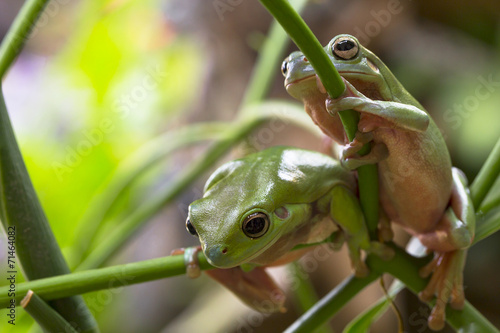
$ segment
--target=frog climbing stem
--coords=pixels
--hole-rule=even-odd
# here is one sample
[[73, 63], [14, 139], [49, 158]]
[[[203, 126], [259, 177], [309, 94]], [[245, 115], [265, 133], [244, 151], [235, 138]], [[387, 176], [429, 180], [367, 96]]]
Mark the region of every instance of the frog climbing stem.
[[[295, 43], [304, 54], [315, 70], [330, 97], [336, 98], [344, 92], [345, 86], [339, 74], [328, 58], [321, 45], [317, 39], [302, 19], [286, 0], [259, 0], [281, 25]], [[360, 196], [360, 201], [365, 217], [370, 235], [372, 239], [376, 238], [377, 225], [379, 217], [378, 194], [378, 174], [377, 165], [367, 165], [358, 168], [358, 176]], [[339, 113], [347, 135], [350, 141], [354, 139], [360, 114], [352, 110], [347, 110]], [[370, 150], [369, 146], [365, 145], [359, 153], [361, 155], [367, 154]]]

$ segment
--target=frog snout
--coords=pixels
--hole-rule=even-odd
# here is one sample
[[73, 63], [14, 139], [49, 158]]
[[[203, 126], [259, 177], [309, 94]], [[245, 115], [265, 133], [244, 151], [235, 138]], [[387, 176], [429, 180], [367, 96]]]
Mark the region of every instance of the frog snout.
[[227, 266], [228, 262], [228, 257], [227, 255], [229, 251], [227, 246], [223, 245], [219, 245], [221, 246], [207, 246], [205, 249], [205, 253], [207, 257], [207, 258], [211, 264], [217, 267], [223, 268]]

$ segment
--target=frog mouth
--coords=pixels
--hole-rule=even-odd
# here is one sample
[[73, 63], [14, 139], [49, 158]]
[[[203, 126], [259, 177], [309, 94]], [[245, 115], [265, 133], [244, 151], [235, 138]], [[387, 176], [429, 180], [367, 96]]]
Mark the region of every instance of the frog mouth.
[[[320, 81], [318, 76], [314, 73], [295, 80], [291, 82], [285, 82], [285, 88], [288, 89], [288, 87], [313, 78], [314, 77], [316, 77], [317, 85], [319, 91], [326, 94], [326, 90], [322, 82]], [[375, 74], [365, 73], [366, 72], [350, 71], [338, 71], [341, 76], [352, 74], [365, 76], [372, 77], [376, 76]]]
[[299, 83], [310, 79], [317, 75], [314, 73], [295, 80], [290, 82], [289, 83], [287, 79], [285, 82], [285, 88], [289, 88], [288, 87]]

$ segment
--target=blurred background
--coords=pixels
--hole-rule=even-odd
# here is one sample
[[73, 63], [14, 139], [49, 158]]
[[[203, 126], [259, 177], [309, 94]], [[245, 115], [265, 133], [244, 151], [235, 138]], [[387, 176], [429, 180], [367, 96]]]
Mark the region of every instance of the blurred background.
[[[272, 19], [258, 1], [147, 0], [81, 1], [52, 0], [46, 8], [21, 54], [3, 82], [3, 91], [12, 122], [34, 185], [59, 243], [71, 266], [77, 265], [74, 248], [81, 240], [81, 222], [87, 209], [118, 165], [160, 135], [192, 123], [208, 121], [231, 121], [235, 118], [259, 51]], [[455, 165], [465, 171], [471, 182], [500, 135], [500, 2], [495, 0], [431, 1], [386, 0], [358, 1], [317, 0], [310, 3], [303, 13], [304, 18], [323, 45], [339, 33], [351, 33], [380, 57], [406, 87], [428, 110], [443, 131]], [[84, 295], [103, 332], [280, 332], [300, 315], [294, 310], [293, 295], [289, 296], [288, 313], [269, 316], [257, 314], [244, 306], [226, 290], [203, 276], [196, 280], [179, 277]], [[108, 264], [118, 264], [165, 256], [176, 248], [197, 245], [197, 240], [184, 231], [188, 203], [200, 197], [208, 172], [145, 226]], [[490, 320], [500, 328], [500, 295], [498, 256], [500, 252], [500, 237], [498, 233], [477, 244], [469, 252], [465, 275], [465, 290], [468, 300]], [[176, 152], [147, 171], [123, 193], [120, 200], [106, 216], [107, 231], [167, 186], [208, 147], [206, 143]], [[346, 253], [342, 251], [318, 262], [305, 258], [299, 271], [309, 273], [319, 296], [324, 295], [351, 273]], [[405, 332], [426, 332], [425, 320], [429, 312], [412, 294], [403, 292], [396, 300], [405, 321]], [[337, 333], [353, 318], [382, 295], [380, 287], [376, 284], [361, 293], [330, 322]], [[261, 146], [284, 144], [319, 150], [322, 143], [304, 130], [289, 125]], [[22, 3], [3, 0], [0, 4], [0, 36], [4, 36]], [[35, 332], [31, 319], [19, 310], [15, 329], [1, 319], [0, 332]], [[372, 332], [397, 332], [397, 317], [390, 310], [372, 327]], [[269, 98], [292, 100], [286, 93], [278, 64]], [[286, 289], [292, 286], [295, 274], [288, 267], [272, 270], [280, 284]], [[1, 264], [5, 265], [5, 238], [0, 245]], [[409, 238], [398, 231], [398, 241], [402, 244]], [[297, 48], [291, 42], [282, 58]], [[225, 160], [239, 156], [236, 148]], [[105, 231], [99, 241], [105, 241]]]

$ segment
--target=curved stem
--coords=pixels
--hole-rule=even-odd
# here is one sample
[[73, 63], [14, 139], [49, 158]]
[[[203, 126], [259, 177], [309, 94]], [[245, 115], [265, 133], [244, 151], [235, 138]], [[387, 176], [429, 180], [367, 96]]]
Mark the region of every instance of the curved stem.
[[[334, 98], [338, 97], [345, 91], [345, 86], [339, 74], [321, 45], [317, 39], [303, 20], [286, 0], [259, 0], [283, 27], [311, 64], [324, 86], [328, 94]], [[360, 201], [372, 239], [376, 239], [376, 233], [379, 215], [378, 192], [378, 177], [377, 164], [360, 167], [358, 170], [358, 178], [360, 193]], [[352, 141], [357, 130], [357, 125], [359, 118], [359, 114], [352, 110], [338, 112], [344, 126], [348, 138]], [[360, 153], [365, 154], [369, 152], [369, 146], [365, 145]]]

